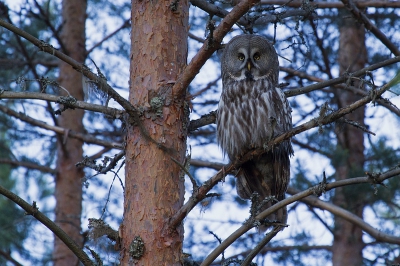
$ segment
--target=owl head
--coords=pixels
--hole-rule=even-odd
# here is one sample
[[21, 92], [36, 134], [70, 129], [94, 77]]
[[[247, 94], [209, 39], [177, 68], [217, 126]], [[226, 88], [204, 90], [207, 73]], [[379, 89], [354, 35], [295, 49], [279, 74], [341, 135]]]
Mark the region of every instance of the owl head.
[[237, 81], [246, 80], [250, 80], [267, 79], [276, 84], [278, 80], [279, 64], [277, 54], [271, 43], [265, 38], [258, 35], [246, 34], [234, 37], [225, 47], [221, 57], [222, 75], [223, 78], [230, 78]]

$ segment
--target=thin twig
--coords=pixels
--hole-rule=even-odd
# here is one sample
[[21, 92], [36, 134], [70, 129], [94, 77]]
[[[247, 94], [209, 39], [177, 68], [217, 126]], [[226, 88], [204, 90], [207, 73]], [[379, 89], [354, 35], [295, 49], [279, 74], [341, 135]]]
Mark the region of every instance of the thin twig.
[[241, 266], [245, 266], [250, 264], [252, 260], [261, 250], [264, 246], [272, 240], [272, 238], [276, 236], [281, 230], [283, 226], [278, 225], [273, 227], [272, 231], [268, 233], [246, 257], [241, 264]]
[[106, 36], [92, 47], [91, 48], [87, 50], [86, 55], [88, 55], [97, 47], [101, 45], [106, 41], [115, 35], [120, 31], [123, 29], [130, 27], [130, 19], [126, 20], [125, 20], [123, 24], [118, 28], [117, 29]]
[[186, 168], [184, 165], [183, 165], [178, 161], [174, 158], [172, 157], [170, 157], [171, 160], [178, 165], [181, 169], [182, 170], [187, 174], [191, 182], [193, 187], [193, 191], [197, 190], [199, 186], [198, 185], [195, 179], [191, 174]]
[[373, 132], [369, 130], [364, 126], [360, 125], [357, 121], [354, 121], [344, 118], [338, 120], [339, 122], [343, 122], [353, 126], [369, 134], [376, 136], [377, 135]]

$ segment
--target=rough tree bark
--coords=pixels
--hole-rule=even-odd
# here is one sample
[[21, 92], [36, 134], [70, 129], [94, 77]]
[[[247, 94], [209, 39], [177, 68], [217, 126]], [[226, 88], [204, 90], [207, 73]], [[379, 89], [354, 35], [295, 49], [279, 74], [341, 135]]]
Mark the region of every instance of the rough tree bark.
[[[57, 151], [57, 170], [55, 190], [56, 207], [55, 214], [55, 222], [79, 245], [83, 245], [83, 238], [81, 234], [82, 189], [82, 179], [84, 175], [83, 169], [75, 167], [75, 164], [83, 159], [82, 141], [77, 139], [69, 138], [62, 138], [58, 140]], [[62, 3], [62, 12], [63, 26], [61, 38], [67, 54], [76, 60], [83, 63], [85, 58], [85, 26], [87, 2], [79, 0], [64, 0]], [[82, 75], [66, 63], [60, 62], [59, 84], [68, 90], [72, 96], [79, 100], [83, 100]], [[53, 256], [55, 266], [64, 266], [78, 265], [78, 259], [66, 245], [55, 236]], [[82, 109], [64, 111], [58, 118], [59, 126], [78, 132], [84, 132], [82, 120], [84, 113]]]
[[[186, 127], [188, 116], [184, 98], [175, 99], [171, 93], [171, 89], [178, 76], [186, 65], [187, 55], [188, 11], [188, 1], [159, 2], [145, 1], [132, 1], [132, 16], [130, 84], [130, 92], [129, 101], [139, 110], [144, 111], [139, 124], [132, 119], [128, 122], [127, 129], [125, 197], [124, 210], [124, 220], [122, 228], [122, 248], [121, 265], [129, 265], [136, 261], [138, 265], [182, 265], [181, 261], [183, 234], [183, 225], [170, 231], [166, 226], [170, 217], [182, 206], [184, 199], [184, 181], [180, 166], [172, 160], [172, 158], [184, 165], [186, 146]], [[145, 247], [144, 253], [137, 249], [139, 237], [143, 240]], [[146, 134], [154, 140], [150, 141]]]
[[[339, 29], [340, 33], [338, 58], [341, 75], [346, 72], [353, 72], [364, 67], [367, 60], [367, 53], [365, 45], [365, 31], [364, 27], [353, 19], [351, 14], [344, 10], [339, 11], [340, 18]], [[338, 125], [336, 130], [338, 153], [335, 165], [336, 171], [336, 179], [340, 180], [348, 178], [363, 175], [364, 159], [364, 132], [352, 126], [344, 125]], [[364, 245], [362, 238], [362, 230], [355, 225], [340, 218], [335, 218], [334, 239], [332, 250], [332, 258], [334, 266], [345, 265], [354, 266], [363, 264], [362, 252]], [[337, 188], [335, 192], [333, 203], [339, 206], [349, 210], [360, 217], [362, 217], [365, 204], [362, 199], [361, 191], [354, 190], [354, 188]], [[339, 108], [344, 107], [360, 98], [351, 92], [342, 90], [335, 95], [335, 100]], [[365, 106], [363, 106], [345, 117], [351, 120], [356, 121], [363, 125], [365, 116]], [[361, 84], [353, 79], [353, 86], [357, 87]]]

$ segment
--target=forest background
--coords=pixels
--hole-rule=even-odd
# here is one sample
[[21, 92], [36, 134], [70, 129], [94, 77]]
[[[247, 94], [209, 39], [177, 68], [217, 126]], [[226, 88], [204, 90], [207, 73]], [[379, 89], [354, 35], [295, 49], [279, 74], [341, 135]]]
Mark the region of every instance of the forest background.
[[[396, 1], [285, 1], [279, 0], [207, 1], [203, 0], [141, 1], [66, 0], [62, 1], [0, 1], [0, 195], [0, 264], [13, 265], [117, 265], [251, 265], [391, 265], [400, 263], [399, 206], [400, 186], [399, 119], [400, 3]], [[215, 113], [221, 91], [219, 52], [233, 36], [251, 33], [263, 35], [273, 43], [280, 58], [280, 83], [292, 107], [293, 130], [266, 142], [267, 149], [290, 137], [296, 153], [291, 159], [291, 182], [286, 199], [263, 213], [256, 213], [250, 202], [241, 200], [236, 193], [234, 171], [244, 161], [266, 150], [252, 150], [234, 162], [228, 162], [216, 144], [215, 131]], [[289, 219], [285, 230], [276, 224], [265, 235], [256, 229], [260, 220], [282, 205], [288, 205]]]

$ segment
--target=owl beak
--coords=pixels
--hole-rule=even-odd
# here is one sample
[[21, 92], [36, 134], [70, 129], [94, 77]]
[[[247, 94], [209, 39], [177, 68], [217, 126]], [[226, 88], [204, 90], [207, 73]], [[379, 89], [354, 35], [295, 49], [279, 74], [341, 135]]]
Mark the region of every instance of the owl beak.
[[251, 68], [251, 63], [249, 62], [248, 61], [247, 66], [247, 67], [250, 72]]

